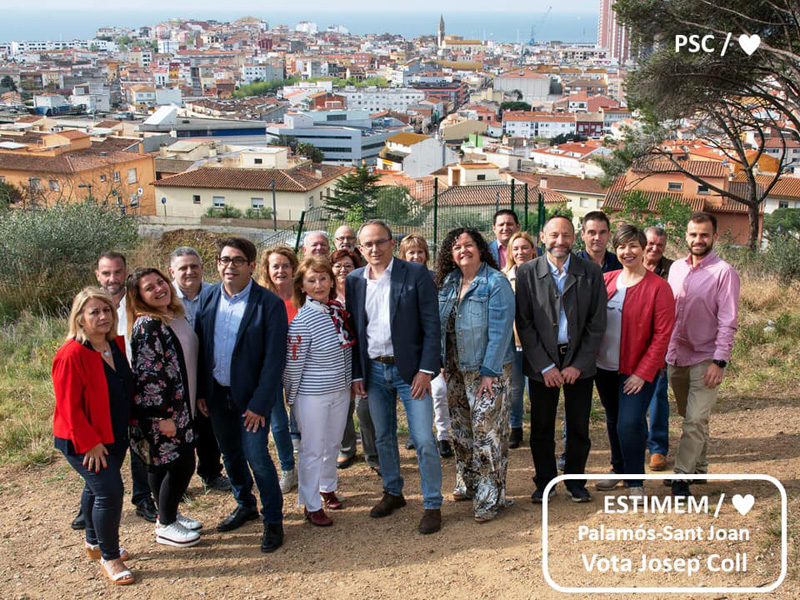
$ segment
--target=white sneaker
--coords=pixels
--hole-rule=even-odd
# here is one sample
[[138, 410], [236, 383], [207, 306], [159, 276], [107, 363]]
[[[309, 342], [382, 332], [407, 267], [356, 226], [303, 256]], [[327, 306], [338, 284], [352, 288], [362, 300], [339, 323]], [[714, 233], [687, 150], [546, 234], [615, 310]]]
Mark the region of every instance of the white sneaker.
[[200, 542], [200, 535], [195, 531], [190, 530], [183, 526], [176, 520], [174, 523], [164, 526], [159, 523], [156, 524], [155, 530], [157, 543], [178, 547], [190, 547], [195, 545]]
[[185, 516], [178, 512], [177, 517], [177, 522], [187, 529], [193, 531], [197, 531], [202, 530], [203, 526], [202, 523], [194, 519]]
[[298, 484], [297, 473], [296, 469], [292, 469], [287, 471], [283, 471], [280, 480], [280, 489], [283, 494], [287, 494], [297, 487]]
[[644, 497], [645, 495], [644, 488], [641, 486], [633, 486], [628, 488], [627, 493], [628, 497], [635, 497], [633, 496]]
[[[608, 478], [609, 479], [598, 480], [595, 484], [595, 488], [600, 491], [609, 491], [615, 489], [623, 481], [622, 479]], [[615, 475], [615, 473], [611, 470], [610, 475]]]

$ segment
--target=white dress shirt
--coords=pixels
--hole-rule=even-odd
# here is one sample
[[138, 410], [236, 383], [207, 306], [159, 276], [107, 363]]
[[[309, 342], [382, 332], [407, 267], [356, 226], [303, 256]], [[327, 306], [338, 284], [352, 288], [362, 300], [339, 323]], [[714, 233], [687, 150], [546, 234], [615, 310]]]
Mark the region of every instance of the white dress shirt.
[[132, 359], [132, 356], [130, 342], [127, 327], [126, 297], [124, 294], [117, 309], [118, 323], [117, 335], [125, 336], [124, 337], [127, 358], [130, 363]]
[[371, 360], [381, 356], [394, 356], [391, 336], [390, 313], [391, 275], [394, 257], [382, 274], [376, 279], [370, 279], [372, 266], [368, 264], [364, 271], [364, 277], [366, 281], [366, 293], [365, 306], [367, 325], [366, 333], [367, 337], [368, 356]]

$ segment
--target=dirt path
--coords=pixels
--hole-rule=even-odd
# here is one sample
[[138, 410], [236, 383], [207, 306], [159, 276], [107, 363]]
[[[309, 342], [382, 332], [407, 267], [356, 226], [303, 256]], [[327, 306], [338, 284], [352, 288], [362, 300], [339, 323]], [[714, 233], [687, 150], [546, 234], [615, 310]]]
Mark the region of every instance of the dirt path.
[[[136, 518], [127, 497], [120, 536], [134, 557], [129, 563], [139, 580], [128, 588], [111, 588], [101, 576], [98, 565], [84, 558], [82, 534], [69, 529], [81, 488], [80, 480], [61, 458], [49, 467], [32, 471], [0, 470], [0, 598], [169, 598], [302, 599], [533, 598], [602, 597], [598, 594], [571, 596], [550, 589], [542, 574], [541, 508], [530, 503], [533, 469], [528, 448], [511, 451], [507, 490], [516, 503], [496, 520], [480, 526], [473, 521], [469, 503], [454, 503], [450, 495], [454, 478], [454, 460], [444, 460], [444, 529], [437, 535], [423, 536], [415, 532], [422, 508], [413, 452], [401, 450], [408, 506], [389, 518], [374, 521], [366, 514], [382, 492], [379, 479], [361, 464], [340, 473], [340, 487], [347, 509], [333, 514], [335, 526], [323, 530], [304, 522], [294, 492], [285, 498], [286, 545], [272, 556], [259, 552], [260, 524], [254, 522], [231, 534], [217, 534], [213, 526], [235, 507], [231, 496], [218, 493], [204, 494], [196, 477], [189, 490], [194, 502], [183, 510], [207, 525], [201, 545], [184, 551], [154, 544], [151, 526]], [[756, 597], [795, 599], [800, 597], [795, 541], [800, 480], [800, 397], [784, 398], [751, 398], [722, 401], [712, 420], [712, 444], [709, 454], [712, 473], [768, 473], [782, 480], [789, 496], [789, 575], [778, 591]], [[730, 552], [747, 552], [749, 559], [748, 573], [724, 579], [726, 584], [765, 585], [775, 579], [780, 546], [775, 527], [779, 523], [776, 492], [766, 484], [710, 484], [693, 488], [715, 502], [720, 493], [753, 493], [758, 501], [752, 512], [738, 520], [727, 507], [730, 527], [748, 525], [752, 540], [725, 542]], [[562, 487], [551, 506], [550, 568], [561, 584], [631, 585], [632, 575], [607, 573], [598, 578], [578, 570], [580, 553], [609, 549], [576, 540], [577, 526], [610, 523], [597, 513], [603, 509], [602, 493], [594, 493], [595, 502], [579, 506], [568, 501]], [[596, 420], [592, 425], [593, 446], [588, 471], [601, 474], [607, 470], [608, 454], [604, 424]], [[647, 554], [673, 552], [677, 546], [687, 558], [705, 550], [692, 542], [663, 542], [646, 545]], [[636, 576], [635, 585], [676, 585], [677, 575]], [[639, 542], [624, 542], [615, 549], [633, 553], [645, 551]], [[696, 576], [697, 585], [712, 586], [723, 581], [709, 574]], [[677, 443], [678, 420], [671, 419], [671, 455]], [[648, 490], [662, 496], [667, 490], [659, 482], [648, 482]], [[684, 594], [672, 597], [722, 598], [751, 596]], [[709, 517], [696, 517], [688, 523], [707, 527]], [[614, 597], [661, 598], [662, 594], [610, 596]], [[659, 517], [639, 517], [636, 522], [660, 523]]]

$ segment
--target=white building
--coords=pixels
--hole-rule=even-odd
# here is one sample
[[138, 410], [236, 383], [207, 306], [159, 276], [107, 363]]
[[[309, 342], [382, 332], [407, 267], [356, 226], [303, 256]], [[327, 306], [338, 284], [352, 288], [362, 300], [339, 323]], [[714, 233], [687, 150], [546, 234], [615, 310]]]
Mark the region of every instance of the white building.
[[502, 74], [495, 77], [493, 85], [494, 89], [506, 92], [518, 91], [522, 93], [522, 101], [532, 104], [546, 100], [550, 94], [551, 80], [550, 76], [545, 74], [523, 69], [516, 69]]
[[530, 139], [535, 137], [552, 138], [562, 134], [575, 134], [576, 128], [575, 114], [569, 113], [559, 114], [522, 111], [504, 112], [503, 119], [503, 131], [505, 135]]
[[424, 101], [426, 92], [411, 88], [378, 88], [374, 86], [363, 88], [349, 86], [336, 93], [345, 97], [348, 109], [362, 109], [371, 112], [388, 111], [407, 112], [409, 106]]
[[386, 146], [380, 153], [377, 163], [379, 169], [394, 171], [401, 171], [410, 177], [421, 177], [426, 176], [448, 164], [458, 161], [458, 154], [452, 150], [444, 143], [432, 137], [408, 132], [401, 132], [386, 139]]
[[300, 21], [295, 27], [295, 31], [300, 33], [304, 33], [308, 35], [316, 35], [319, 31], [317, 23], [309, 21]]
[[283, 79], [283, 67], [267, 63], [262, 64], [246, 64], [241, 67], [241, 76], [243, 84], [250, 84], [257, 80], [264, 82]]
[[166, 39], [161, 39], [157, 41], [158, 47], [158, 52], [161, 54], [177, 54], [179, 50], [180, 42], [176, 40]]

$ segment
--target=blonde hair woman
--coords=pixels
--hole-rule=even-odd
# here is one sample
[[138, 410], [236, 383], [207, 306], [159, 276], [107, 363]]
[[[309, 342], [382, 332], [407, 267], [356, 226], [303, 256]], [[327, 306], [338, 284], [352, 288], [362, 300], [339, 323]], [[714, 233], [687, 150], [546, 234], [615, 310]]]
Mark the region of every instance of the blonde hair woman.
[[[524, 394], [527, 383], [527, 379], [523, 373], [523, 355], [521, 343], [515, 325], [514, 330], [514, 341], [515, 347], [514, 360], [512, 364], [511, 398], [510, 421], [511, 432], [509, 440], [509, 448], [518, 448], [522, 442], [523, 435], [524, 399]], [[512, 235], [508, 242], [506, 268], [502, 271], [506, 274], [516, 294], [516, 277], [517, 269], [524, 263], [534, 259], [538, 256], [534, 238], [527, 231], [521, 231]]]
[[68, 337], [54, 357], [52, 371], [55, 400], [53, 427], [56, 448], [61, 451], [72, 468], [85, 480], [80, 504], [85, 518], [86, 549], [90, 558], [100, 559], [103, 575], [116, 586], [134, 583], [134, 577], [123, 562], [129, 556], [119, 545], [119, 528], [123, 503], [123, 484], [120, 471], [128, 445], [128, 423], [131, 411], [133, 378], [125, 353], [124, 337], [116, 335], [118, 316], [111, 296], [98, 288], [85, 288], [74, 297], [68, 321]]
[[[450, 416], [447, 401], [447, 385], [444, 377], [441, 373], [431, 380], [431, 393], [433, 400], [435, 423], [439, 453], [441, 457], [448, 458], [453, 456], [450, 433]], [[427, 265], [430, 255], [428, 244], [424, 237], [419, 234], [413, 233], [404, 237], [399, 244], [398, 255], [400, 259]], [[410, 437], [406, 444], [407, 450], [415, 447]]]

